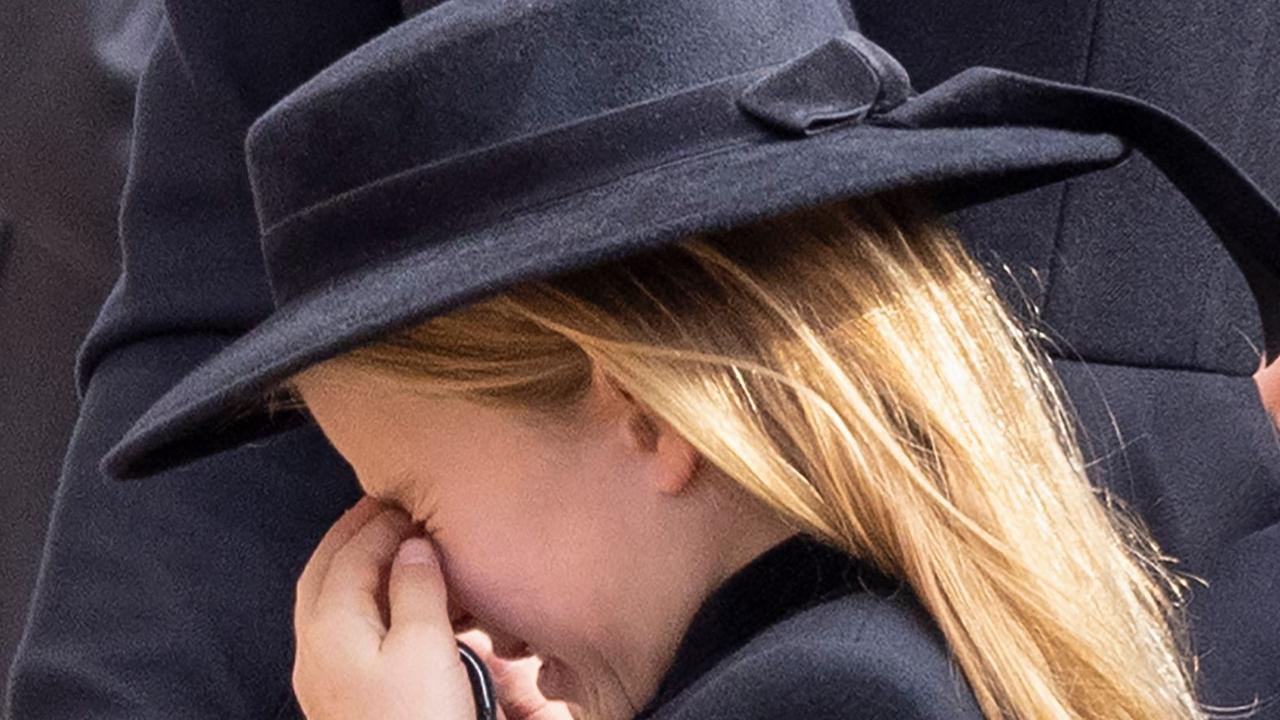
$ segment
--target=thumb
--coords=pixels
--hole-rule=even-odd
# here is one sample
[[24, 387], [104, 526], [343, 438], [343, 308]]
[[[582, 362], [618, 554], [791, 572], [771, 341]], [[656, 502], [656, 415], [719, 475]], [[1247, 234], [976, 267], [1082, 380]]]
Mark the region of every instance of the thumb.
[[393, 657], [396, 666], [425, 678], [436, 677], [441, 701], [447, 698], [471, 702], [471, 691], [448, 614], [446, 587], [433, 544], [424, 537], [411, 537], [402, 542], [392, 564], [388, 581], [388, 595], [390, 626], [382, 642], [382, 652]]

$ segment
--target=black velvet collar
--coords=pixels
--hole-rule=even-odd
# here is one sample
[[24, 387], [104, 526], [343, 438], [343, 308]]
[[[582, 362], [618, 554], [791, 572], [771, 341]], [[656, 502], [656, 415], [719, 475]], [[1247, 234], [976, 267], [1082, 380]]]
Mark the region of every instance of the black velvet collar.
[[899, 588], [899, 581], [882, 575], [862, 561], [807, 534], [798, 533], [763, 552], [721, 583], [704, 601], [694, 615], [679, 644], [672, 663], [661, 680], [655, 695], [632, 720], [644, 720], [723, 658], [769, 626], [803, 609], [854, 591], [876, 589], [888, 594]]

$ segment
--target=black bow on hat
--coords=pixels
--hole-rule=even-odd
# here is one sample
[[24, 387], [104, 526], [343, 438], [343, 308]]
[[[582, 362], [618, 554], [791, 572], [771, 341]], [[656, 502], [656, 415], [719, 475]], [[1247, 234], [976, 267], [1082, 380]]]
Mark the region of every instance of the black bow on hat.
[[929, 191], [940, 210], [949, 211], [1119, 164], [1137, 147], [1191, 200], [1244, 272], [1261, 310], [1268, 360], [1280, 354], [1280, 211], [1246, 175], [1200, 134], [1172, 115], [1135, 97], [988, 68], [970, 68], [922, 94], [915, 93], [901, 64], [851, 25], [845, 0], [529, 0], [522, 2], [451, 2], [434, 7], [389, 30], [329, 66], [256, 119], [246, 138], [246, 154], [276, 312], [192, 371], [153, 405], [102, 460], [101, 470], [119, 479], [139, 478], [299, 425], [303, 414], [267, 415], [262, 394], [283, 378], [346, 349], [520, 282], [620, 257], [704, 230], [729, 227], [813, 204], [911, 186]]

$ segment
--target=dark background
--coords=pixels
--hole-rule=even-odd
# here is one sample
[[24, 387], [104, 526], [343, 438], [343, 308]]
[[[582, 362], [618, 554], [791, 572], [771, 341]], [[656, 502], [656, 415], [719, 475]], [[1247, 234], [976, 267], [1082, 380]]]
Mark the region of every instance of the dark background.
[[[134, 90], [159, 18], [160, 0], [5, 0], [0, 17], [0, 492], [0, 654], [6, 668], [21, 635], [28, 600], [37, 572], [48, 516], [78, 406], [72, 377], [76, 351], [120, 270], [116, 215], [127, 166]], [[0, 673], [0, 696], [4, 695], [5, 674]]]

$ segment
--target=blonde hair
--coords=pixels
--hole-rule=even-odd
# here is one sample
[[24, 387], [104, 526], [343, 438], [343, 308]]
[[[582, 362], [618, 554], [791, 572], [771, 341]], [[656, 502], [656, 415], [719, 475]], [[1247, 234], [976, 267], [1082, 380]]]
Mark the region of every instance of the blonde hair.
[[571, 414], [598, 371], [674, 426], [708, 461], [790, 523], [906, 581], [940, 628], [987, 718], [1200, 718], [1184, 622], [1184, 580], [1172, 571], [1140, 520], [1102, 489], [1091, 486], [1062, 392], [1035, 335], [1002, 303], [989, 278], [948, 226], [916, 196], [886, 195], [833, 202], [738, 227], [693, 234], [678, 243], [504, 290], [309, 368], [308, 375], [334, 363], [419, 384], [434, 391], [556, 418]]

